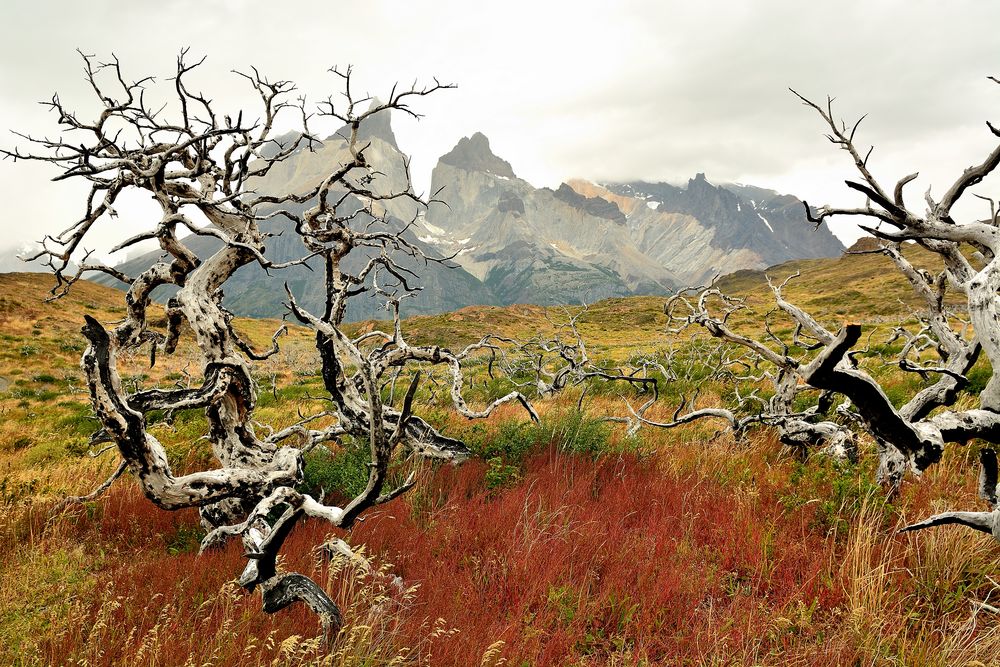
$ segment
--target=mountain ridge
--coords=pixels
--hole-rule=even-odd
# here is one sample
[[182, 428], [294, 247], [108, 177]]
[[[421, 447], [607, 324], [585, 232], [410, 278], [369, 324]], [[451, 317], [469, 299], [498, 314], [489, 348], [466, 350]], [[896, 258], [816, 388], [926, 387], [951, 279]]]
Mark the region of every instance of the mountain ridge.
[[[389, 226], [400, 231], [432, 261], [401, 258], [405, 267], [417, 273], [424, 290], [404, 303], [404, 315], [432, 314], [472, 305], [569, 304], [642, 294], [663, 295], [719, 274], [745, 269], [759, 269], [793, 259], [837, 256], [844, 247], [825, 227], [814, 233], [799, 199], [754, 186], [737, 184], [717, 186], [700, 173], [688, 181], [687, 187], [641, 181], [600, 184], [573, 178], [553, 189], [535, 186], [517, 176], [511, 164], [493, 152], [487, 136], [480, 132], [461, 138], [433, 168], [431, 189], [444, 204], [433, 203], [425, 212], [401, 198], [382, 203]], [[308, 308], [322, 306], [322, 279], [301, 265], [283, 271], [281, 280], [267, 279], [257, 264], [242, 268], [226, 286], [225, 303], [236, 315], [279, 316], [284, 281]], [[304, 191], [346, 155], [346, 140], [336, 132], [319, 145], [301, 149], [253, 185], [258, 191], [276, 194]], [[407, 185], [407, 159], [396, 143], [388, 111], [371, 116], [372, 124], [363, 131], [369, 162], [379, 169], [371, 185], [376, 191], [393, 192]], [[286, 262], [306, 254], [289, 221], [271, 220], [266, 255], [275, 262]], [[354, 299], [347, 319], [358, 320], [377, 316], [380, 306], [374, 299]], [[215, 251], [219, 243], [213, 237], [187, 237], [186, 242], [199, 257]], [[131, 276], [153, 263], [161, 253], [153, 252], [125, 263], [120, 268]], [[153, 297], [163, 301], [170, 290], [159, 290]], [[115, 283], [111, 277], [98, 277], [98, 282]]]

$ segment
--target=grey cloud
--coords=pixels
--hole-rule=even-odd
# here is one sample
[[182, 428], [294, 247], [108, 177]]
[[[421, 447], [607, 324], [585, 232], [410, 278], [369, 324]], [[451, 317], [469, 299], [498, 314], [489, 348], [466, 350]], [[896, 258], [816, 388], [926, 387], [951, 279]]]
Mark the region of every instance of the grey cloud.
[[[403, 147], [415, 153], [413, 168], [418, 184], [427, 184], [433, 162], [462, 136], [481, 129], [519, 174], [548, 185], [575, 175], [606, 180], [641, 178], [683, 181], [699, 170], [720, 181], [740, 178], [763, 185], [793, 184], [814, 201], [842, 201], [850, 165], [823, 140], [821, 122], [786, 91], [789, 85], [814, 98], [837, 95], [838, 107], [849, 120], [867, 112], [862, 138], [877, 144], [876, 159], [889, 178], [919, 168], [936, 184], [975, 159], [975, 138], [996, 108], [1000, 87], [986, 82], [985, 75], [1000, 72], [999, 4], [961, 0], [946, 4], [924, 0], [809, 2], [786, 0], [696, 3], [676, 1], [508, 3], [426, 2], [194, 2], [132, 3], [125, 13], [118, 2], [96, 0], [86, 3], [5, 3], [0, 10], [5, 39], [0, 41], [0, 80], [4, 85], [0, 126], [44, 132], [54, 127], [33, 102], [59, 89], [66, 100], [87, 96], [73, 47], [118, 54], [133, 73], [169, 76], [177, 50], [185, 46], [209, 57], [202, 85], [219, 103], [246, 104], [250, 99], [228, 69], [256, 64], [272, 76], [294, 78], [314, 100], [333, 84], [324, 69], [333, 64], [352, 63], [374, 93], [396, 81], [437, 75], [461, 87], [421, 106], [428, 118], [419, 123], [401, 122], [397, 134]], [[9, 207], [1, 229], [8, 244], [19, 243], [61, 228], [75, 216], [81, 199], [73, 188], [46, 183], [47, 170], [6, 163], [0, 163], [0, 187]], [[953, 150], [938, 151], [930, 165], [907, 165], [922, 145], [948, 148], [948, 135], [961, 136]], [[982, 153], [992, 141], [984, 131]]]

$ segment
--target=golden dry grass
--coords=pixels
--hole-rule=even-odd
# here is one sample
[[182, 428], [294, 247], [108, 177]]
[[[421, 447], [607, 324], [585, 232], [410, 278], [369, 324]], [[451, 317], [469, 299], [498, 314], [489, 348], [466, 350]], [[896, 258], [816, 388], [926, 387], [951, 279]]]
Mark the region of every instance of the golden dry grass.
[[[172, 597], [188, 595], [168, 581], [155, 601], [103, 595], [95, 583], [120, 558], [171, 559], [160, 542], [102, 548], [97, 538], [80, 539], [80, 527], [107, 511], [99, 502], [52, 519], [47, 512], [63, 495], [86, 493], [115, 468], [114, 455], [87, 457], [86, 437], [94, 427], [76, 365], [84, 345], [79, 330], [85, 312], [110, 323], [121, 315], [121, 293], [82, 281], [68, 297], [51, 304], [43, 301], [50, 280], [42, 275], [0, 274], [0, 501], [0, 645], [23, 647], [24, 662], [0, 649], [0, 661], [45, 664], [39, 647], [72, 644], [81, 664], [116, 664], [101, 648], [111, 640], [129, 646], [131, 664], [255, 664], [262, 646], [270, 664], [433, 664], [437, 640], [453, 641], [454, 619], [428, 619], [422, 641], [400, 645], [391, 616], [374, 613], [383, 602], [375, 581], [334, 574], [351, 622], [335, 653], [319, 658], [308, 621], [295, 633], [280, 624], [261, 631], [259, 611], [229, 584], [213, 590], [190, 619]], [[608, 436], [610, 448], [652, 463], [664, 477], [722, 483], [733, 496], [740, 523], [751, 526], [763, 506], [790, 513], [816, 510], [810, 534], [820, 536], [827, 563], [823, 571], [844, 598], [835, 608], [818, 609], [806, 598], [775, 607], [765, 598], [748, 598], [740, 604], [755, 605], [742, 619], [748, 625], [717, 646], [705, 647], [689, 664], [830, 665], [845, 655], [856, 665], [1000, 665], [1000, 615], [988, 610], [1000, 600], [1000, 551], [994, 543], [962, 530], [945, 529], [899, 538], [894, 529], [933, 510], [975, 507], [975, 447], [948, 446], [943, 461], [889, 504], [871, 487], [871, 452], [861, 466], [842, 471], [818, 465], [800, 466], [765, 429], [738, 443], [716, 423], [702, 422], [674, 431], [643, 430], [639, 441], [626, 443], [619, 430]], [[776, 278], [801, 269], [803, 277], [789, 285], [784, 294], [832, 327], [849, 319], [889, 329], [918, 306], [907, 285], [883, 257], [865, 256], [791, 263], [772, 270]], [[320, 409], [308, 396], [322, 393], [311, 332], [292, 325], [278, 356], [256, 368], [261, 395], [257, 418], [278, 428], [296, 419], [296, 412]], [[652, 351], [667, 345], [662, 297], [639, 297], [594, 303], [579, 324], [594, 356], [620, 361], [638, 349]], [[412, 342], [460, 346], [478, 339], [487, 330], [524, 339], [553, 329], [538, 306], [513, 306], [508, 308], [476, 307], [406, 322]], [[489, 443], [504, 438], [504, 425], [524, 419], [517, 407], [505, 406], [487, 423], [473, 425], [447, 410], [443, 400], [430, 401], [422, 388], [422, 412], [447, 433]], [[187, 415], [170, 424], [160, 421], [151, 426], [181, 468], [210, 465], [200, 415]], [[198, 376], [196, 354], [183, 345], [178, 354], [148, 369], [148, 360], [137, 356], [123, 362], [123, 376], [168, 386]], [[756, 329], [771, 303], [761, 274], [741, 274], [723, 280], [723, 288], [746, 297], [750, 309], [733, 317], [737, 328]], [[913, 379], [872, 361], [869, 368], [886, 382], [887, 391], [904, 397], [915, 388]], [[238, 329], [257, 346], [266, 346], [280, 321], [239, 320]], [[577, 389], [538, 405], [541, 415], [554, 424], [576, 405]], [[585, 399], [589, 414], [626, 414], [621, 397], [598, 392]], [[157, 617], [142, 635], [122, 620], [122, 604]], [[498, 641], [480, 653], [482, 665], [503, 665], [509, 645]], [[726, 387], [709, 386], [700, 394], [700, 407], [726, 402]], [[414, 493], [405, 506], [414, 514], [434, 509], [434, 499]], [[669, 393], [647, 416], [668, 419], [678, 397]], [[622, 649], [603, 664], [645, 664]], [[255, 637], [244, 657], [228, 640], [233, 636]], [[176, 633], [198, 638], [198, 645], [176, 645]], [[428, 487], [438, 473], [428, 468], [421, 473]], [[676, 545], [700, 557], [691, 540]], [[422, 591], [408, 592], [412, 604], [420, 604]], [[377, 324], [360, 322], [350, 328], [356, 332]], [[173, 522], [166, 529], [183, 533]]]

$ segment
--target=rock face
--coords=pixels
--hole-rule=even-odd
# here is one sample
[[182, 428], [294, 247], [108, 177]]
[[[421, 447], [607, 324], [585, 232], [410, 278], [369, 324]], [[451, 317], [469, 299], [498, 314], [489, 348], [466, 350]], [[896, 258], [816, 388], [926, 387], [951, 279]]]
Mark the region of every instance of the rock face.
[[815, 231], [806, 219], [803, 203], [794, 197], [746, 185], [716, 186], [699, 173], [683, 188], [664, 183], [637, 182], [602, 185], [574, 179], [556, 189], [536, 188], [516, 176], [508, 163], [492, 153], [487, 139], [480, 133], [461, 139], [453, 151], [441, 158], [433, 173], [432, 188], [448, 206], [432, 208], [423, 221], [421, 237], [449, 254], [457, 253], [455, 260], [490, 287], [500, 302], [560, 303], [631, 294], [659, 294], [681, 285], [696, 285], [718, 275], [742, 269], [762, 269], [791, 259], [836, 256], [844, 250], [842, 245], [825, 227]]
[[454, 260], [489, 287], [502, 304], [521, 303], [557, 304], [587, 302], [609, 297], [640, 293], [666, 293], [678, 285], [670, 272], [636, 248], [627, 228], [625, 216], [615, 203], [596, 197], [586, 197], [564, 183], [556, 190], [537, 188], [517, 177], [508, 163], [492, 153], [487, 139], [480, 133], [460, 140], [456, 148], [440, 159], [433, 172], [431, 188], [447, 206], [432, 206], [421, 224], [420, 239], [441, 249], [442, 254], [456, 254]]
[[843, 244], [825, 227], [816, 229], [807, 221], [803, 203], [795, 197], [756, 187], [739, 184], [714, 185], [699, 173], [683, 188], [665, 183], [629, 182], [601, 186], [580, 181], [570, 183], [580, 192], [592, 196], [602, 194], [628, 213], [627, 224], [634, 240], [641, 251], [668, 268], [686, 285], [699, 284], [717, 275], [744, 269], [760, 269], [793, 259], [838, 256], [843, 250]]
[[[432, 175], [432, 192], [447, 205], [434, 204], [424, 213], [402, 198], [385, 202], [389, 225], [401, 230], [409, 221], [406, 237], [430, 257], [454, 259], [441, 263], [399, 259], [400, 264], [416, 273], [424, 290], [402, 304], [406, 315], [443, 312], [474, 304], [502, 305], [515, 303], [568, 304], [636, 294], [665, 294], [679, 287], [701, 283], [716, 275], [743, 269], [759, 269], [791, 259], [840, 255], [844, 247], [825, 227], [813, 232], [799, 199], [748, 185], [713, 185], [700, 173], [683, 188], [663, 183], [632, 182], [601, 185], [576, 179], [554, 189], [537, 188], [516, 176], [511, 164], [494, 154], [486, 137], [480, 133], [464, 138], [438, 161]], [[280, 316], [285, 281], [305, 306], [321, 310], [324, 291], [319, 262], [314, 261], [316, 271], [296, 266], [269, 277], [255, 264], [244, 267], [226, 285], [225, 303], [236, 314], [252, 316]], [[276, 165], [255, 187], [259, 191], [277, 194], [306, 191], [346, 155], [346, 127], [310, 150], [302, 147], [294, 157]], [[377, 114], [362, 132], [368, 160], [380, 170], [370, 186], [384, 192], [399, 191], [406, 183], [406, 161], [396, 142], [387, 113]], [[274, 218], [266, 253], [275, 262], [289, 261], [307, 254], [295, 233], [280, 233], [292, 224]], [[352, 299], [348, 318], [359, 319], [382, 316], [378, 300]], [[202, 257], [219, 247], [214, 237], [188, 238], [185, 242]], [[156, 261], [160, 253], [150, 253], [122, 265], [127, 274], [137, 273]], [[367, 260], [358, 255], [354, 269]]]
[[439, 159], [440, 163], [457, 167], [470, 171], [476, 171], [490, 173], [503, 178], [514, 178], [514, 173], [510, 164], [493, 154], [487, 138], [481, 133], [477, 132], [470, 137], [463, 137], [450, 152], [444, 155]]
[[[286, 281], [297, 299], [314, 312], [322, 312], [325, 301], [322, 260], [315, 258], [308, 262], [313, 270], [302, 266], [294, 266], [267, 274], [256, 262], [243, 267], [225, 284], [224, 305], [236, 314], [255, 317], [280, 317], [284, 315], [284, 285]], [[404, 299], [401, 308], [405, 315], [429, 314], [450, 311], [472, 304], [498, 305], [498, 301], [489, 288], [454, 262], [426, 262], [397, 253], [397, 263], [419, 277], [414, 282], [424, 287], [413, 299]], [[275, 165], [268, 174], [255, 185], [258, 191], [276, 194], [307, 191], [347, 156], [346, 130], [339, 130], [311, 150], [303, 147], [291, 158]], [[365, 155], [380, 171], [370, 185], [375, 192], [399, 192], [406, 184], [405, 158], [396, 145], [389, 121], [389, 113], [376, 114], [360, 136], [369, 146]], [[265, 255], [274, 262], [287, 262], [308, 255], [290, 220], [276, 217], [260, 225], [273, 235], [266, 243]], [[386, 317], [382, 301], [359, 297], [349, 300], [347, 318], [353, 320]], [[401, 198], [386, 202], [390, 226], [399, 230], [418, 213], [414, 204]], [[199, 257], [207, 257], [219, 248], [220, 242], [214, 237], [188, 237], [183, 240]], [[120, 268], [128, 275], [135, 275], [159, 260], [160, 252], [153, 252], [124, 263]], [[407, 231], [403, 235], [432, 259], [443, 257], [436, 248], [417, 239], [414, 233]], [[369, 259], [359, 251], [345, 260], [344, 269], [354, 272], [359, 271]], [[157, 300], [168, 299], [173, 290], [163, 286], [153, 293]], [[122, 287], [112, 277], [100, 276], [95, 281]], [[366, 224], [371, 218], [357, 221], [358, 226]], [[298, 212], [304, 211], [310, 205], [301, 205]], [[339, 194], [331, 193], [331, 200]]]
[[611, 220], [625, 226], [626, 216], [615, 203], [597, 196], [593, 197], [588, 197], [580, 194], [564, 182], [554, 193], [556, 198], [590, 215]]

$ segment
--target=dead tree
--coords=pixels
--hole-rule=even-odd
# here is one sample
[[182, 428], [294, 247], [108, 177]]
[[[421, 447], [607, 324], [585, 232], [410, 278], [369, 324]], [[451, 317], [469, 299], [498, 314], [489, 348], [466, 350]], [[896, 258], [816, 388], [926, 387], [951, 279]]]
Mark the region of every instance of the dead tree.
[[545, 316], [553, 331], [550, 336], [538, 335], [526, 342], [492, 337], [501, 345], [495, 348], [500, 354], [498, 364], [515, 386], [534, 392], [539, 398], [550, 398], [560, 394], [570, 387], [583, 386], [584, 390], [594, 382], [602, 381], [630, 386], [642, 393], [650, 393], [654, 398], [658, 396], [657, 380], [649, 375], [650, 364], [638, 364], [632, 368], [624, 368], [596, 361], [592, 358], [579, 328], [580, 321], [589, 311], [589, 307], [584, 305], [572, 315], [567, 308], [561, 308], [562, 320], [557, 322], [546, 309]]
[[[830, 130], [827, 139], [850, 155], [861, 180], [846, 182], [847, 186], [867, 197], [864, 206], [852, 208], [822, 207], [813, 213], [806, 203], [808, 218], [817, 225], [834, 216], [860, 216], [872, 222], [861, 227], [885, 243], [885, 252], [928, 306], [923, 334], [933, 339], [940, 363], [928, 366], [901, 362], [902, 370], [935, 375], [940, 379], [920, 392], [897, 411], [876, 382], [865, 374], [842, 375], [835, 370], [827, 377], [818, 379], [821, 385], [852, 397], [867, 427], [883, 448], [883, 468], [901, 476], [904, 466], [918, 473], [939, 459], [945, 442], [965, 443], [974, 438], [995, 441], [1000, 430], [1000, 286], [1000, 228], [995, 203], [989, 199], [989, 218], [959, 223], [952, 214], [959, 200], [1000, 165], [1000, 145], [995, 146], [982, 161], [967, 168], [937, 200], [928, 189], [924, 197], [926, 211], [919, 215], [904, 202], [904, 187], [918, 177], [917, 172], [898, 179], [890, 195], [868, 168], [869, 149], [863, 158], [854, 141], [860, 118], [851, 128], [834, 118], [831, 99], [823, 108], [792, 91], [802, 102], [817, 112]], [[982, 352], [992, 367], [992, 376], [978, 396], [978, 409], [949, 410], [969, 384], [967, 374]], [[942, 259], [945, 270], [936, 275], [913, 267], [900, 253], [900, 243], [914, 242]], [[949, 287], [965, 296], [972, 337], [965, 338], [954, 326], [944, 300]], [[996, 455], [984, 454], [980, 494], [991, 498], [995, 509]], [[853, 342], [850, 324], [837, 335], [844, 354]], [[930, 520], [910, 527], [916, 529], [947, 522]], [[1000, 130], [987, 121], [986, 126], [994, 138], [1000, 137]], [[992, 533], [998, 535], [994, 515]]]
[[[743, 300], [724, 294], [715, 286], [683, 290], [669, 299], [665, 307], [670, 332], [677, 335], [696, 325], [727, 345], [746, 350], [748, 356], [720, 355], [713, 377], [734, 382], [768, 382], [774, 391], [766, 401], [753, 391], [741, 395], [737, 392], [737, 411], [726, 408], [695, 408], [694, 399], [682, 401], [669, 422], [648, 420], [643, 416], [644, 406], [637, 411], [630, 409], [638, 422], [660, 428], [671, 428], [697, 420], [710, 418], [724, 420], [737, 435], [753, 425], [762, 424], [775, 426], [782, 442], [803, 454], [815, 450], [842, 459], [855, 459], [857, 450], [854, 434], [847, 426], [824, 417], [833, 405], [831, 392], [819, 391], [817, 402], [803, 410], [795, 410], [795, 399], [805, 391], [817, 393], [813, 387], [801, 383], [801, 370], [807, 366], [803, 358], [792, 356], [792, 348], [815, 350], [832, 343], [834, 335], [806, 313], [783, 299], [782, 290], [792, 277], [777, 285], [769, 282], [780, 312], [793, 319], [796, 325], [790, 342], [784, 341], [772, 331], [769, 321], [770, 313], [764, 317], [766, 343], [736, 332], [728, 323], [730, 316], [747, 307]], [[849, 405], [842, 404], [836, 408], [843, 414], [849, 414]]]
[[[330, 70], [344, 91], [311, 110], [303, 98], [294, 99], [292, 82], [268, 80], [255, 69], [238, 75], [260, 96], [260, 118], [222, 114], [208, 96], [191, 91], [190, 76], [201, 62], [189, 63], [182, 51], [169, 87], [173, 102], [160, 108], [150, 107], [149, 92], [161, 92], [150, 77], [131, 81], [115, 58], [106, 63], [81, 53], [86, 76], [101, 108], [95, 120], [83, 121], [56, 94], [46, 105], [58, 115], [58, 139], [23, 136], [32, 149], [2, 151], [6, 158], [46, 161], [60, 170], [54, 180], [79, 179], [91, 184], [82, 217], [59, 235], [46, 237], [34, 258], [46, 261], [57, 277], [52, 299], [64, 295], [81, 276], [103, 271], [127, 283], [124, 318], [111, 330], [89, 315], [82, 330], [90, 344], [81, 358], [94, 409], [102, 427], [100, 440], [111, 442], [147, 497], [164, 510], [197, 507], [207, 532], [202, 549], [239, 537], [249, 560], [239, 582], [248, 590], [261, 588], [264, 611], [273, 613], [299, 600], [317, 612], [328, 634], [337, 632], [340, 610], [320, 587], [302, 574], [279, 572], [276, 559], [285, 539], [301, 517], [314, 517], [348, 529], [367, 508], [390, 501], [414, 486], [413, 476], [393, 486], [389, 466], [400, 450], [457, 461], [468, 454], [464, 444], [445, 436], [412, 412], [422, 366], [446, 366], [452, 379], [451, 397], [458, 411], [470, 418], [487, 417], [498, 405], [518, 400], [535, 416], [524, 396], [514, 391], [477, 411], [463, 400], [463, 361], [488, 346], [488, 340], [455, 353], [439, 347], [409, 345], [402, 333], [398, 303], [419, 288], [417, 276], [397, 263], [400, 253], [432, 262], [407, 238], [407, 223], [388, 214], [391, 202], [403, 201], [420, 210], [431, 202], [416, 195], [408, 183], [390, 192], [375, 186], [379, 165], [370, 164], [360, 130], [374, 114], [395, 111], [416, 116], [410, 102], [452, 86], [441, 84], [393, 90], [384, 103], [354, 93], [351, 70]], [[311, 429], [316, 415], [262, 436], [255, 431], [253, 417], [257, 397], [250, 366], [278, 351], [278, 333], [268, 351], [258, 353], [238, 335], [222, 302], [222, 289], [237, 269], [254, 262], [271, 271], [315, 258], [323, 263], [327, 299], [323, 313], [309, 313], [287, 291], [287, 307], [298, 320], [315, 331], [331, 426]], [[162, 214], [142, 232], [119, 243], [116, 249], [154, 240], [164, 252], [162, 259], [135, 277], [92, 260], [82, 246], [97, 222], [116, 217], [115, 203], [123, 193], [139, 190], [153, 197]], [[336, 442], [347, 435], [370, 443], [368, 486], [343, 506], [332, 506], [295, 489], [303, 478], [304, 454], [317, 445]], [[202, 382], [189, 387], [124, 391], [118, 368], [120, 355], [148, 345], [151, 364], [158, 354], [173, 354], [182, 336], [190, 336], [201, 355]], [[179, 475], [171, 468], [164, 446], [147, 429], [147, 415], [152, 411], [203, 410], [216, 469]], [[326, 141], [342, 142], [343, 160], [305, 191], [282, 194], [255, 191], [255, 184], [276, 165], [318, 144], [310, 124], [330, 122], [341, 130]], [[351, 338], [341, 329], [348, 300], [365, 293], [385, 299], [394, 327]], [[301, 259], [277, 265], [266, 256], [267, 222], [282, 216], [292, 221], [307, 251]], [[158, 332], [147, 318], [152, 290], [166, 284], [178, 289], [165, 308], [166, 329]], [[410, 384], [398, 409], [384, 404], [379, 390], [386, 376], [403, 370]], [[186, 246], [183, 232], [217, 237], [222, 247], [209, 257], [198, 257]], [[294, 114], [301, 131], [276, 138], [276, 119]], [[359, 272], [349, 273], [344, 258], [359, 253], [368, 259]]]
[[[904, 190], [919, 174], [906, 175], [887, 189], [867, 166], [871, 150], [861, 150], [854, 141], [861, 119], [851, 126], [835, 118], [830, 99], [822, 107], [795, 93], [805, 105], [819, 114], [827, 128], [829, 141], [849, 154], [860, 178], [846, 181], [847, 187], [865, 196], [864, 205], [848, 208], [825, 206], [815, 210], [806, 203], [807, 217], [818, 226], [837, 216], [865, 219], [861, 227], [882, 242], [874, 251], [886, 255], [909, 282], [924, 305], [919, 332], [907, 332], [898, 367], [927, 379], [926, 386], [900, 407], [895, 407], [877, 381], [856, 362], [863, 327], [857, 323], [844, 323], [837, 332], [824, 327], [811, 315], [782, 299], [780, 287], [773, 287], [778, 308], [814, 342], [810, 355], [791, 356], [771, 335], [758, 340], [727, 328], [725, 316], [712, 316], [706, 304], [712, 298], [727, 299], [715, 289], [702, 290], [693, 297], [678, 297], [667, 309], [685, 306], [685, 322], [702, 326], [712, 335], [750, 349], [763, 360], [795, 378], [796, 385], [847, 397], [842, 411], [874, 438], [880, 451], [879, 478], [896, 488], [906, 473], [919, 474], [940, 460], [946, 442], [965, 443], [976, 438], [995, 442], [1000, 434], [1000, 218], [991, 199], [989, 218], [959, 222], [952, 213], [959, 200], [1000, 165], [1000, 144], [991, 150], [983, 161], [964, 170], [938, 199], [928, 190], [923, 197], [927, 209], [919, 214], [904, 200]], [[985, 453], [980, 493], [995, 507], [992, 513], [947, 513], [908, 527], [908, 531], [946, 523], [961, 523], [996, 535], [996, 459], [992, 453]], [[994, 371], [985, 388], [974, 397], [979, 406], [956, 410], [957, 401], [970, 390], [968, 373], [983, 353]], [[944, 269], [935, 273], [913, 265], [903, 254], [906, 243], [914, 243], [939, 257]], [[948, 307], [948, 291], [955, 291], [966, 304], [968, 321]], [[987, 122], [992, 137], [1000, 137], [1000, 130]]]

